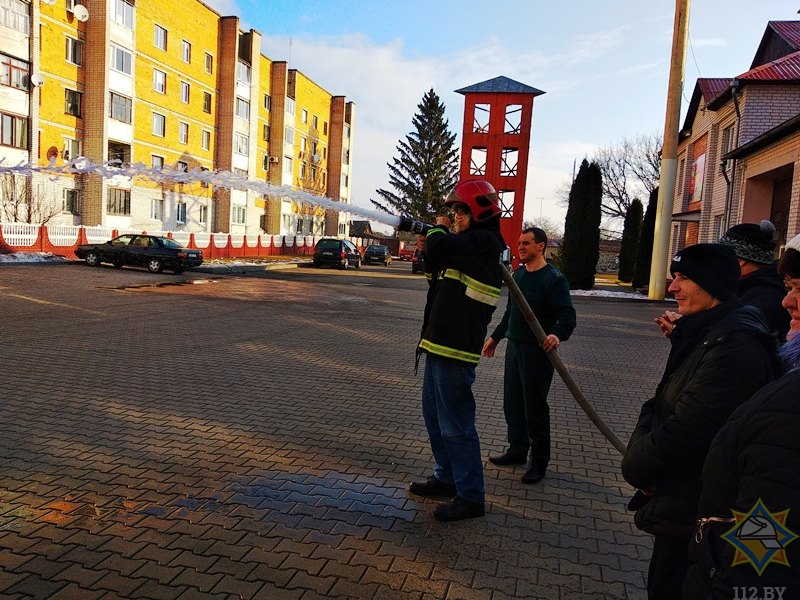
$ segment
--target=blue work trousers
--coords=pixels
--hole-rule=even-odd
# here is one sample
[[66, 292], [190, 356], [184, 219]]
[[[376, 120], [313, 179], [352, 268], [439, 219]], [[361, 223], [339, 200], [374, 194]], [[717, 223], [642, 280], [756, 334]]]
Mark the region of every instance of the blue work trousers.
[[479, 439], [475, 425], [476, 405], [471, 386], [475, 379], [475, 367], [462, 362], [444, 358], [428, 353], [425, 358], [422, 400], [423, 414], [435, 462], [434, 475], [441, 481], [454, 484], [460, 497], [470, 502], [483, 503], [485, 494], [482, 462]]

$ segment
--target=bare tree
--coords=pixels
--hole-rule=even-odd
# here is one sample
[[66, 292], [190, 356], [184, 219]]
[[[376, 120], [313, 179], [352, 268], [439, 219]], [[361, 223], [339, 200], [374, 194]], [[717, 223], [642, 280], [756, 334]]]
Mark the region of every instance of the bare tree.
[[48, 202], [41, 193], [35, 192], [30, 178], [13, 173], [4, 173], [0, 178], [0, 221], [43, 225], [47, 223], [55, 216], [61, 212], [61, 206], [54, 202]]
[[647, 197], [658, 186], [660, 171], [662, 139], [659, 133], [641, 134], [635, 138], [624, 138], [620, 144], [600, 148], [592, 159], [600, 166], [603, 179], [603, 196], [602, 213], [604, 217], [609, 217], [615, 221], [623, 220], [633, 199], [639, 197]]
[[538, 217], [531, 221], [525, 221], [523, 224], [523, 229], [531, 227], [537, 227], [545, 231], [549, 239], [558, 240], [563, 237], [564, 229], [564, 223], [549, 217]]

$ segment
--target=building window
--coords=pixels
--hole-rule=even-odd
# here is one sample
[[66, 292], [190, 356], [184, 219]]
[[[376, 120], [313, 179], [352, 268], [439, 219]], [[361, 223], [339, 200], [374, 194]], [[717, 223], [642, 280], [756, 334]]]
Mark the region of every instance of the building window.
[[204, 92], [203, 101], [203, 111], [210, 114], [212, 106], [212, 95], [208, 92]]
[[184, 161], [177, 161], [176, 166], [176, 170], [180, 172], [187, 172], [188, 170], [188, 163]]
[[71, 115], [78, 117], [81, 117], [82, 101], [82, 94], [74, 90], [66, 89], [65, 92], [65, 113]]
[[183, 144], [188, 144], [189, 128], [189, 124], [184, 122], [179, 122], [179, 142]]
[[269, 141], [270, 139], [270, 125], [266, 124], [264, 124], [262, 130], [262, 137], [264, 141]]
[[271, 96], [267, 94], [264, 94], [263, 102], [263, 106], [265, 110], [271, 110]]
[[[722, 157], [729, 152], [733, 150], [735, 145], [734, 126], [730, 125], [722, 130], [721, 138], [720, 157]], [[721, 164], [721, 170], [725, 170], [727, 166], [727, 161]]]
[[0, 0], [0, 24], [29, 36], [30, 29], [29, 4], [18, 0]]
[[62, 153], [62, 158], [66, 161], [73, 160], [78, 157], [82, 155], [82, 145], [81, 141], [76, 139], [66, 138], [64, 143], [64, 147]]
[[203, 150], [209, 150], [210, 146], [211, 132], [207, 130], [203, 130], [201, 138], [201, 146]]
[[27, 62], [8, 56], [4, 54], [0, 54], [0, 85], [27, 90], [29, 82], [29, 65]]
[[312, 128], [316, 130], [318, 129], [318, 118], [315, 114], [312, 118]]
[[242, 206], [234, 205], [232, 208], [232, 213], [231, 220], [232, 224], [243, 225], [246, 223], [246, 207]]
[[344, 138], [349, 139], [351, 134], [351, 132], [349, 124], [344, 124], [343, 130]]
[[66, 37], [66, 61], [81, 67], [83, 64], [83, 42], [74, 38]]
[[206, 205], [200, 205], [199, 210], [198, 222], [201, 224], [206, 224], [208, 219], [208, 208]]
[[132, 54], [127, 50], [111, 44], [110, 51], [110, 69], [129, 75], [132, 74]]
[[63, 198], [62, 211], [74, 214], [79, 214], [80, 210], [79, 203], [79, 197], [78, 190], [72, 189], [65, 189], [63, 192]]
[[134, 9], [133, 5], [125, 0], [114, 0], [111, 9], [111, 16], [112, 20], [129, 29], [133, 29], [133, 13]]
[[206, 52], [205, 54], [204, 63], [205, 72], [209, 74], [213, 74], [213, 57], [210, 53]]
[[165, 115], [153, 112], [152, 115], [152, 131], [153, 135], [160, 137], [164, 137], [166, 129], [165, 125], [166, 123], [166, 119]]
[[182, 60], [187, 63], [191, 63], [191, 43], [185, 40], [182, 40], [181, 53]]
[[295, 132], [293, 128], [286, 126], [285, 129], [285, 140], [284, 140], [286, 144], [293, 145], [294, 143], [294, 137]]
[[237, 61], [236, 74], [237, 81], [249, 84], [251, 81], [251, 66], [241, 61]]
[[153, 85], [153, 89], [157, 92], [164, 94], [166, 93], [166, 73], [160, 70], [154, 69]]
[[153, 169], [160, 170], [164, 168], [164, 157], [156, 155], [151, 155], [151, 165]]
[[325, 121], [323, 123], [323, 133], [324, 135], [328, 135], [328, 123], [329, 122]]
[[167, 30], [157, 24], [154, 24], [154, 44], [156, 48], [166, 51], [167, 49]]
[[164, 199], [151, 199], [151, 209], [150, 218], [159, 221], [163, 220], [164, 210]]
[[293, 170], [293, 160], [291, 156], [284, 156], [283, 165], [283, 172], [289, 174], [291, 174]]
[[130, 202], [131, 194], [130, 190], [111, 188], [108, 192], [107, 212], [111, 215], [130, 215]]
[[289, 114], [294, 118], [296, 104], [294, 99], [293, 98], [287, 97], [286, 99], [285, 112]]
[[235, 110], [236, 116], [245, 119], [250, 119], [250, 103], [247, 101], [237, 96], [235, 104]]
[[132, 123], [132, 100], [114, 92], [110, 92], [110, 118], [126, 123]]
[[179, 224], [186, 224], [186, 214], [187, 206], [185, 202], [178, 202], [176, 209], [176, 222]]
[[308, 112], [306, 109], [302, 109], [301, 112], [301, 119], [302, 123], [307, 124], [308, 122]]
[[249, 138], [241, 134], [236, 133], [233, 140], [234, 144], [234, 153], [246, 156], [250, 155], [249, 154]]
[[181, 101], [188, 104], [190, 99], [190, 83], [182, 81], [180, 83], [180, 93]]

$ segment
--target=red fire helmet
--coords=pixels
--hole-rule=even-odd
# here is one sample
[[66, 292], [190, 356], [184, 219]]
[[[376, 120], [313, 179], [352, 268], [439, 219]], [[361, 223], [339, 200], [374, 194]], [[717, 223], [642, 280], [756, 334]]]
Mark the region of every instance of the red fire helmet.
[[472, 217], [476, 222], [481, 222], [498, 215], [501, 211], [496, 190], [489, 182], [481, 179], [469, 179], [458, 182], [445, 201], [446, 205], [462, 202], [468, 206]]

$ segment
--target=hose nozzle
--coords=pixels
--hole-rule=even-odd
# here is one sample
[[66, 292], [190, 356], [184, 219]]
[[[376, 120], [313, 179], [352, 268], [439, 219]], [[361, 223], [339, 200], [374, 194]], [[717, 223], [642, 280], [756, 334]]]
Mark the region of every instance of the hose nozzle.
[[423, 222], [414, 220], [410, 217], [406, 215], [400, 215], [400, 221], [397, 227], [398, 231], [406, 231], [420, 235], [426, 235], [428, 231], [432, 226]]

